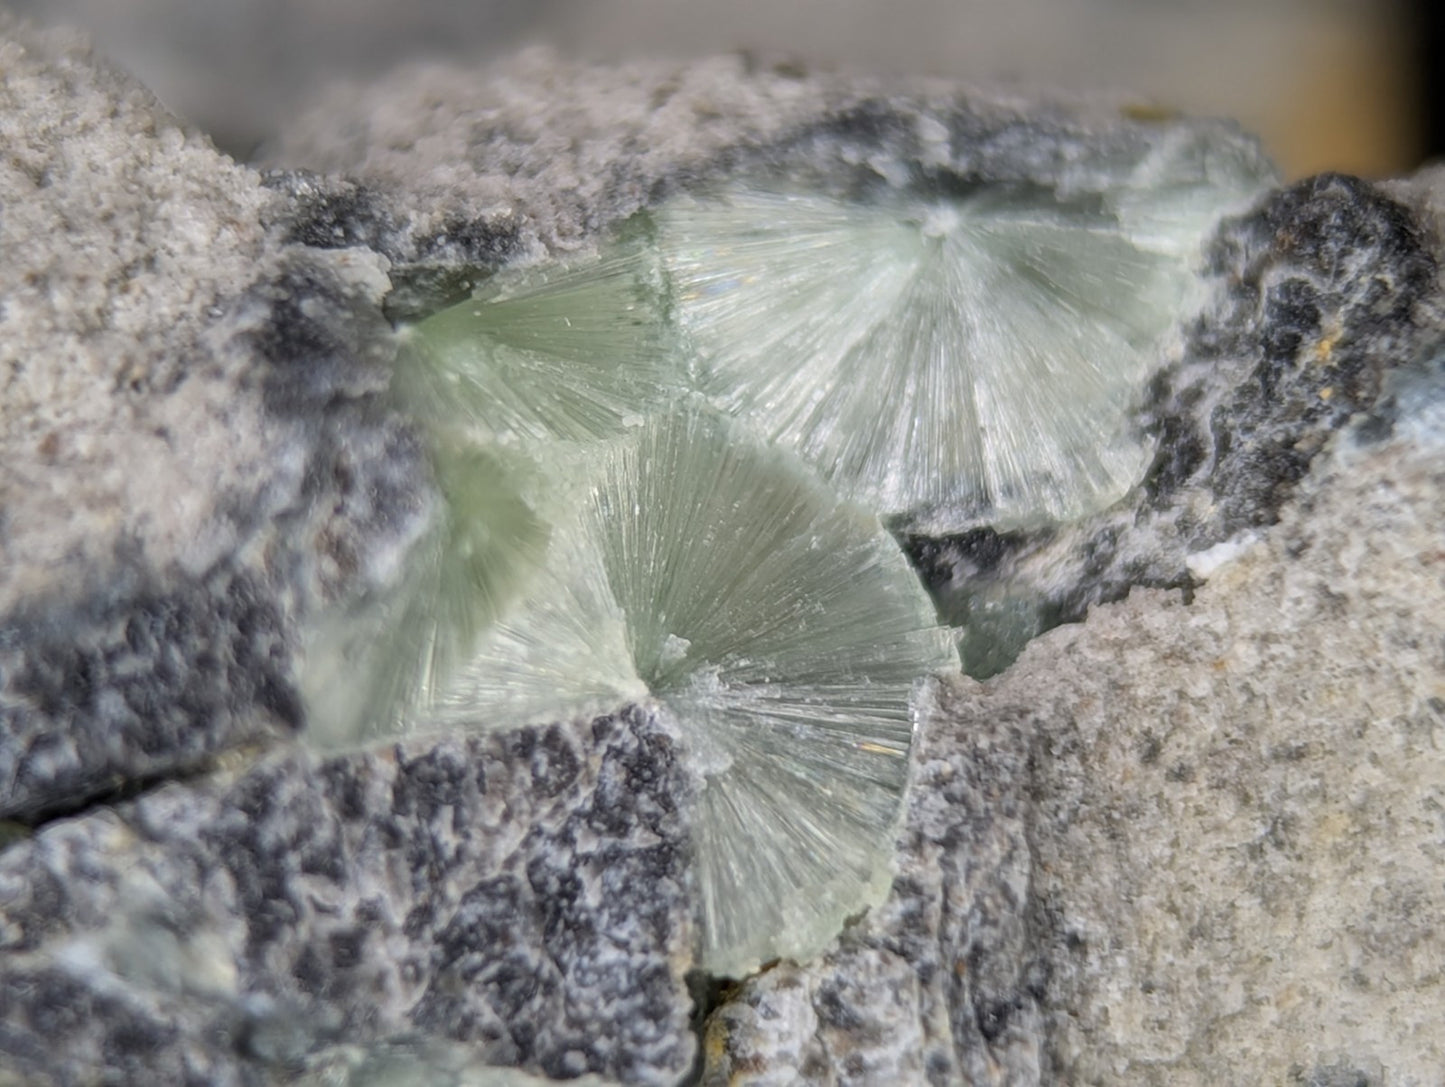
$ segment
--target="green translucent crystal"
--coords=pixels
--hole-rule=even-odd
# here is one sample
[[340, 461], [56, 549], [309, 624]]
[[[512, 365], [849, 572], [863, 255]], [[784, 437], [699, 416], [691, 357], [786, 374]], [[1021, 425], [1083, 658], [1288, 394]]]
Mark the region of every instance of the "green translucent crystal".
[[1150, 251], [1175, 257], [1190, 265], [1198, 258], [1200, 247], [1224, 214], [1242, 211], [1279, 179], [1275, 170], [1254, 144], [1243, 140], [1220, 140], [1214, 133], [1186, 128], [1176, 128], [1158, 135], [1150, 152], [1133, 165], [1117, 186], [1104, 194], [1104, 202], [1131, 243]]
[[454, 441], [434, 441], [434, 467], [446, 504], [436, 512], [431, 530], [407, 553], [406, 566], [393, 585], [355, 600], [314, 624], [307, 641], [300, 685], [308, 708], [308, 734], [316, 745], [334, 750], [397, 734], [413, 707], [431, 704], [471, 658], [480, 634], [491, 627], [542, 569], [552, 531], [534, 506], [552, 490], [529, 463], [501, 451]]
[[954, 199], [897, 196], [870, 204], [736, 186], [671, 202], [657, 212], [659, 242], [672, 283], [678, 320], [696, 357], [700, 387], [719, 407], [756, 425], [768, 439], [800, 453], [846, 494], [925, 531], [954, 531], [978, 523], [1013, 526], [1077, 518], [1116, 502], [1141, 477], [1149, 452], [1126, 425], [1126, 412], [1149, 370], [1160, 362], [1159, 338], [1181, 318], [1194, 277], [1190, 259], [1204, 228], [1238, 193], [1192, 185], [1175, 200], [1146, 189], [1122, 195], [1129, 212], [1082, 208], [994, 188]]
[[662, 271], [645, 238], [616, 241], [600, 259], [549, 269], [532, 269], [488, 283], [482, 294], [428, 318], [405, 334], [405, 360], [398, 373], [398, 391], [418, 417], [464, 430], [474, 438], [505, 444], [554, 439], [583, 440], [605, 437], [640, 421], [647, 410], [676, 395], [683, 379], [682, 357], [667, 319]]
[[[393, 386], [399, 403], [425, 427], [445, 508], [437, 512], [431, 533], [409, 554], [407, 570], [385, 591], [371, 594], [313, 624], [302, 681], [314, 743], [338, 748], [394, 734], [419, 706], [439, 706], [447, 686], [472, 658], [482, 631], [491, 631], [510, 600], [538, 570], [546, 556], [554, 504], [568, 500], [555, 478], [543, 479], [524, 450], [539, 444], [598, 439], [641, 425], [647, 412], [677, 396], [682, 368], [674, 336], [665, 319], [661, 273], [655, 255], [641, 239], [618, 239], [602, 258], [507, 274], [487, 283], [481, 293], [406, 330]], [[499, 670], [494, 684], [512, 692], [515, 710], [525, 713], [531, 696], [520, 678]], [[618, 692], [606, 687], [601, 703], [615, 708]], [[592, 701], [577, 701], [568, 712], [581, 713]], [[575, 615], [593, 613], [579, 602], [572, 602]], [[564, 616], [555, 637], [568, 630]]]
[[890, 881], [891, 834], [907, 774], [915, 683], [932, 672], [957, 670], [957, 658], [914, 574], [873, 513], [839, 500], [795, 457], [759, 444], [710, 412], [686, 411], [655, 418], [632, 434], [581, 449], [560, 447], [550, 455], [575, 513], [555, 527], [543, 576], [477, 639], [471, 659], [448, 684], [411, 708], [408, 720], [419, 729], [541, 722], [615, 710], [630, 702], [650, 702], [671, 717], [701, 779], [700, 808], [696, 818], [704, 965], [718, 973], [744, 974], [772, 956], [803, 956], [822, 948], [848, 916], [881, 897]]
[[[643, 702], [674, 725], [699, 780], [696, 835], [703, 965], [716, 974], [743, 975], [773, 956], [802, 957], [823, 948], [849, 916], [883, 896], [923, 676], [958, 669], [958, 653], [879, 515], [931, 532], [1076, 519], [1119, 500], [1140, 478], [1149, 452], [1126, 425], [1130, 404], [1198, 287], [1191, 271], [1206, 229], [1263, 180], [1257, 164], [1187, 140], [1140, 161], [1114, 191], [1082, 204], [1011, 189], [979, 188], [958, 196], [897, 192], [865, 202], [739, 184], [672, 200], [624, 227], [594, 259], [500, 275], [476, 296], [405, 331], [396, 395], [427, 433], [443, 504], [398, 579], [315, 626], [303, 678], [316, 742], [341, 747], [420, 730], [502, 727], [584, 717]], [[999, 671], [1040, 628], [1037, 610], [1003, 590], [962, 596], [960, 645], [974, 674]]]
[[611, 449], [583, 521], [604, 557], [609, 586], [626, 616], [634, 666], [655, 697], [673, 716], [705, 775], [696, 822], [704, 965], [716, 973], [741, 976], [772, 956], [805, 956], [827, 944], [847, 916], [883, 896], [891, 880], [892, 833], [907, 774], [915, 682], [933, 672], [957, 670], [957, 658], [915, 576], [873, 514], [838, 499], [790, 456], [740, 440], [734, 429], [694, 413], [650, 427], [635, 440]]
[[957, 593], [946, 599], [940, 609], [943, 620], [958, 629], [958, 646], [963, 672], [972, 678], [982, 680], [1000, 674], [1013, 663], [1031, 640], [1058, 621], [1049, 622], [1045, 602], [1028, 597], [1012, 595], [997, 586], [988, 586], [980, 590]]

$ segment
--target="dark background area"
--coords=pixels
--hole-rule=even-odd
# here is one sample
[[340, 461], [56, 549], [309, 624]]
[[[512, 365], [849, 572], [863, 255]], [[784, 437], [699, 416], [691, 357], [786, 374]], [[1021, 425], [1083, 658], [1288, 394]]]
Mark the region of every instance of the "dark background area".
[[340, 79], [364, 79], [419, 56], [471, 61], [536, 42], [600, 60], [652, 55], [683, 57], [737, 49], [842, 69], [930, 74], [973, 83], [1042, 86], [1074, 93], [1124, 90], [1148, 105], [1237, 118], [1262, 138], [1290, 177], [1332, 168], [1376, 177], [1401, 172], [1445, 151], [1445, 17], [1440, 0], [727, 0], [705, 4], [696, 0], [0, 0], [1, 4], [45, 22], [85, 27], [104, 51], [139, 74], [174, 110], [204, 126], [224, 148], [244, 158], [325, 84]]

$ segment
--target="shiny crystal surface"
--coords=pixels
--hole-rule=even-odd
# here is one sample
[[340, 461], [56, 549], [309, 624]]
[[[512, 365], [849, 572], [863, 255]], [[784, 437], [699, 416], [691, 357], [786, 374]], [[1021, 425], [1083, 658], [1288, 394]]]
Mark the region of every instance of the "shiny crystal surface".
[[406, 362], [398, 373], [399, 392], [420, 417], [464, 428], [472, 437], [507, 445], [539, 440], [603, 438], [640, 421], [645, 411], [674, 395], [682, 383], [683, 361], [667, 318], [661, 268], [645, 239], [619, 239], [598, 259], [549, 268], [528, 269], [492, 280], [480, 295], [430, 317], [406, 333]]
[[738, 440], [735, 430], [705, 415], [689, 414], [662, 422], [610, 451], [582, 521], [604, 558], [609, 588], [628, 619], [629, 641], [637, 674], [674, 718], [704, 777], [696, 821], [704, 965], [716, 973], [740, 976], [775, 955], [800, 957], [822, 948], [850, 914], [883, 896], [891, 879], [892, 829], [905, 783], [917, 680], [934, 672], [957, 670], [957, 658], [916, 578], [874, 514], [837, 498], [790, 456]]
[[978, 523], [1013, 526], [1071, 519], [1107, 507], [1138, 481], [1150, 453], [1125, 418], [1144, 378], [1161, 360], [1160, 338], [1185, 312], [1200, 233], [1237, 194], [1195, 184], [1172, 196], [1144, 186], [1121, 194], [1122, 210], [1077, 206], [1001, 189], [981, 189], [957, 198], [895, 195], [873, 204], [735, 186], [674, 200], [657, 212], [658, 232], [681, 326], [695, 355], [698, 383], [713, 402], [814, 464], [844, 493], [926, 531], [953, 531]]
[[[927, 676], [958, 669], [958, 654], [880, 516], [922, 532], [1045, 524], [1083, 516], [1115, 502], [1139, 480], [1149, 451], [1126, 424], [1131, 400], [1162, 357], [1164, 333], [1188, 313], [1201, 239], [1219, 215], [1257, 185], [1253, 162], [1217, 160], [1209, 145], [1183, 143], [1145, 159], [1115, 192], [1073, 204], [1034, 190], [978, 187], [955, 193], [892, 190], [864, 201], [739, 183], [674, 198], [622, 228], [594, 258], [500, 274], [474, 297], [404, 331], [396, 397], [427, 434], [443, 504], [396, 585], [363, 598], [315, 627], [304, 678], [315, 741], [335, 748], [417, 731], [501, 727], [585, 717], [645, 701], [674, 725], [698, 778], [695, 830], [703, 966], [716, 974], [742, 976], [774, 956], [804, 957], [823, 948], [847, 919], [885, 894], [909, 748]], [[1006, 596], [973, 600], [960, 641], [973, 672], [998, 671], [1037, 630], [1036, 615]]]
[[300, 685], [308, 708], [308, 734], [315, 745], [331, 749], [347, 748], [404, 731], [411, 708], [431, 703], [473, 655], [478, 638], [503, 615], [519, 593], [539, 575], [547, 554], [552, 529], [536, 507], [550, 489], [530, 464], [499, 450], [438, 437], [433, 443], [434, 470], [446, 501], [434, 517], [431, 531], [410, 550], [399, 582], [351, 602], [314, 624], [307, 641]]
[[541, 722], [615, 710], [628, 702], [654, 700], [671, 717], [700, 777], [700, 807], [695, 817], [704, 966], [721, 974], [744, 974], [772, 956], [802, 956], [820, 949], [849, 915], [878, 899], [888, 886], [891, 836], [907, 774], [916, 682], [934, 672], [957, 670], [957, 658], [912, 570], [871, 511], [841, 501], [793, 456], [759, 444], [710, 411], [687, 410], [660, 417], [614, 441], [552, 453], [574, 514], [555, 525], [543, 575], [480, 635], [468, 663], [405, 713], [413, 729]]

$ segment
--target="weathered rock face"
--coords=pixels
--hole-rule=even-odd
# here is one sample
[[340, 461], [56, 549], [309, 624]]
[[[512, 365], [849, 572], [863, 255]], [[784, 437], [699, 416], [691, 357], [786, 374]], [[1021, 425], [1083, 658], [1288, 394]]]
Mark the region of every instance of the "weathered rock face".
[[1140, 425], [1157, 440], [1157, 453], [1136, 500], [1071, 526], [1034, 532], [977, 531], [944, 539], [912, 538], [909, 546], [931, 580], [946, 612], [964, 616], [1000, 599], [1025, 612], [1034, 629], [1081, 618], [1096, 602], [1119, 599], [1137, 586], [1193, 588], [1213, 561], [1211, 549], [1273, 523], [1330, 437], [1345, 421], [1377, 402], [1386, 373], [1438, 343], [1442, 327], [1438, 242], [1403, 205], [1362, 180], [1323, 175], [1280, 190], [1253, 212], [1223, 225], [1211, 247], [1209, 273], [1215, 299], [1186, 330], [1183, 355], [1156, 375], [1141, 410]]
[[[1334, 1065], [1356, 1068], [1369, 1082], [1426, 1083], [1445, 1069], [1445, 1048], [1427, 1024], [1439, 1014], [1441, 943], [1429, 920], [1445, 905], [1439, 878], [1445, 765], [1437, 745], [1445, 664], [1440, 528], [1442, 384], [1435, 378], [1433, 418], [1416, 414], [1384, 442], [1371, 422], [1343, 438], [1266, 539], [1213, 577], [1188, 608], [1144, 594], [1061, 636], [1046, 673], [1035, 655], [996, 692], [1040, 705], [1039, 802], [1033, 838], [1035, 907], [1055, 949], [1049, 994], [1052, 1059], [1058, 1076], [1082, 1082], [1200, 1083], [1305, 1080]], [[1120, 684], [1126, 669], [1162, 682]]]
[[743, 983], [710, 1018], [705, 1038], [706, 1082], [808, 1083], [1039, 1083], [1046, 1039], [1036, 997], [1043, 992], [1045, 958], [1032, 943], [1029, 917], [1031, 870], [1029, 795], [1034, 719], [1014, 705], [1001, 712], [977, 711], [978, 689], [943, 686], [917, 751], [906, 826], [899, 842], [899, 871], [888, 903], [843, 935], [837, 949], [811, 965], [780, 964]]
[[423, 520], [428, 500], [426, 465], [409, 432], [375, 402], [387, 379], [388, 335], [377, 304], [387, 284], [382, 263], [370, 253], [318, 254], [278, 242], [265, 223], [276, 201], [257, 180], [166, 115], [142, 88], [100, 66], [65, 36], [6, 35], [1, 192], [6, 259], [0, 273], [0, 369], [6, 391], [0, 413], [0, 638], [0, 816], [30, 816], [76, 805], [117, 785], [174, 774], [227, 747], [276, 738], [301, 725], [291, 666], [295, 617], [349, 585], [386, 574]]
[[1064, 104], [1005, 95], [964, 93], [951, 84], [919, 80], [906, 85], [758, 67], [741, 57], [717, 58], [684, 66], [656, 62], [597, 69], [533, 49], [493, 68], [483, 80], [471, 69], [433, 65], [410, 68], [367, 88], [346, 87], [292, 124], [270, 147], [268, 184], [295, 197], [291, 237], [319, 247], [368, 246], [394, 262], [390, 312], [405, 313], [468, 293], [470, 279], [507, 261], [526, 261], [590, 246], [600, 230], [675, 192], [748, 171], [789, 175], [832, 192], [882, 182], [945, 192], [982, 184], [1037, 186], [1067, 200], [1088, 200], [1118, 185], [1168, 175], [1182, 188], [1205, 181], [1251, 194], [1270, 167], [1254, 143], [1229, 124], [1193, 121], [1160, 125], [1128, 121], [1115, 101]]
[[[326, 603], [390, 578], [436, 502], [420, 443], [385, 403], [392, 316], [437, 306], [498, 265], [583, 248], [612, 221], [726, 170], [776, 169], [835, 190], [875, 177], [1030, 185], [1082, 200], [1169, 161], [1217, 181], [1257, 169], [1253, 146], [1214, 125], [1132, 123], [1104, 104], [1086, 110], [749, 69], [742, 61], [604, 71], [531, 53], [492, 73], [419, 69], [328, 104], [277, 138], [267, 175], [236, 166], [65, 37], [39, 37], [1, 20], [0, 376], [0, 816], [44, 824], [0, 854], [0, 1081], [271, 1082], [479, 1082], [484, 1064], [643, 1083], [680, 1082], [691, 1070], [689, 780], [670, 737], [642, 710], [587, 723], [422, 741], [320, 761], [285, 739], [305, 724], [294, 686], [300, 628]], [[917, 745], [892, 897], [811, 964], [780, 963], [725, 989], [703, 1032], [704, 1083], [1434, 1082], [1441, 1071], [1440, 899], [1445, 765], [1432, 738], [1445, 704], [1445, 583], [1440, 570], [1442, 381], [1425, 363], [1444, 337], [1438, 186], [1324, 177], [1275, 192], [1217, 234], [1206, 279], [1213, 293], [1151, 384], [1137, 423], [1161, 443], [1148, 480], [1125, 505], [1068, 529], [907, 541], [945, 607], [1018, 602], [1036, 628], [1084, 618], [1041, 636], [995, 681], [939, 684]]]
[[272, 1084], [313, 1072], [339, 1043], [362, 1047], [407, 1035], [465, 1042], [477, 1060], [567, 1077], [595, 1071], [628, 1082], [673, 1083], [691, 1066], [693, 1046], [684, 978], [691, 942], [685, 797], [689, 786], [668, 738], [645, 715], [636, 712], [595, 722], [332, 759], [284, 756], [199, 787], [166, 786], [132, 803], [54, 824], [0, 856], [5, 968], [0, 997], [5, 1063], [28, 1083], [81, 1083], [107, 1068], [131, 1082]]
[[1437, 373], [1431, 391], [1404, 392], [1405, 420], [1368, 419], [1339, 439], [1269, 534], [1200, 586], [1187, 606], [1176, 592], [1142, 591], [1039, 638], [1001, 678], [946, 694], [947, 711], [925, 733], [893, 897], [817, 964], [779, 967], [746, 982], [709, 1022], [707, 1082], [1153, 1083], [1330, 1082], [1330, 1068], [1356, 1070], [1351, 1082], [1428, 1083], [1445, 1065], [1445, 1051], [1430, 1024], [1438, 1020], [1442, 945], [1429, 920], [1444, 906], [1438, 875], [1445, 839], [1439, 816], [1445, 769], [1434, 735], [1445, 722], [1445, 591], [1440, 544], [1444, 384]]

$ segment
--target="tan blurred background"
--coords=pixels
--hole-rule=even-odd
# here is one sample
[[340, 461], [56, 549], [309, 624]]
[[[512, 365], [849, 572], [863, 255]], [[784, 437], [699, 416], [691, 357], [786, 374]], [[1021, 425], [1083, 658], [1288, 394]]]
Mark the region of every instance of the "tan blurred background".
[[949, 76], [964, 81], [1130, 91], [1144, 104], [1236, 118], [1260, 135], [1290, 177], [1333, 168], [1377, 177], [1413, 168], [1429, 150], [1431, 65], [1420, 46], [1426, 0], [1110, 0], [574, 0], [0, 0], [37, 19], [85, 26], [106, 51], [142, 76], [174, 109], [204, 125], [225, 148], [244, 156], [325, 81], [366, 76], [421, 54], [461, 58], [494, 54], [531, 41], [547, 41], [569, 52], [606, 58], [640, 55], [688, 56], [739, 48], [833, 67]]

